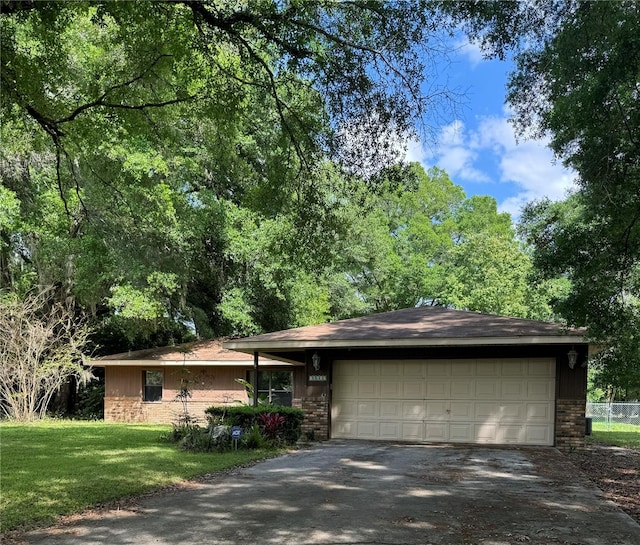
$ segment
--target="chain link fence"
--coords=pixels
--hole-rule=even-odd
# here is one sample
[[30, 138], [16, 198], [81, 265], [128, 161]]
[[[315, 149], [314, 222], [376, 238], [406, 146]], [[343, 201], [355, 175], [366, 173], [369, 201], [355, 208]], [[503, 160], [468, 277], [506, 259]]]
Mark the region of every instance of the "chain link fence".
[[587, 402], [586, 409], [586, 417], [591, 418], [593, 422], [604, 422], [608, 424], [617, 423], [623, 423], [636, 425], [640, 426], [640, 402], [626, 403], [603, 403]]

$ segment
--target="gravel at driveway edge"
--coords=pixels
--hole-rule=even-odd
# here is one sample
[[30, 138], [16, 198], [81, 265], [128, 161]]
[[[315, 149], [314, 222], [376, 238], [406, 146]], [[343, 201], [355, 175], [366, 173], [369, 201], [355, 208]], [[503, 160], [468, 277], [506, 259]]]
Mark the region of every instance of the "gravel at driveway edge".
[[640, 450], [604, 445], [593, 444], [585, 449], [573, 451], [565, 454], [575, 466], [603, 492], [603, 496], [614, 503], [640, 524]]

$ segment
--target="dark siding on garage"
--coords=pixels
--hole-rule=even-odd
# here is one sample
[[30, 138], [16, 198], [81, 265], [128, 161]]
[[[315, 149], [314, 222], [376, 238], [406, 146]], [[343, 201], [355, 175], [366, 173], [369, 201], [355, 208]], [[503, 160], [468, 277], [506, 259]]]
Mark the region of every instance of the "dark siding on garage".
[[[341, 360], [420, 359], [454, 359], [551, 357], [556, 359], [556, 399], [586, 400], [586, 385], [587, 369], [581, 365], [586, 360], [588, 351], [587, 344], [574, 346], [579, 353], [577, 366], [573, 369], [569, 369], [567, 353], [572, 347], [567, 345], [483, 346], [434, 347], [414, 348], [386, 348], [318, 350], [324, 365], [328, 365], [332, 360]], [[308, 396], [315, 396], [325, 390], [315, 385], [308, 384], [306, 390]]]

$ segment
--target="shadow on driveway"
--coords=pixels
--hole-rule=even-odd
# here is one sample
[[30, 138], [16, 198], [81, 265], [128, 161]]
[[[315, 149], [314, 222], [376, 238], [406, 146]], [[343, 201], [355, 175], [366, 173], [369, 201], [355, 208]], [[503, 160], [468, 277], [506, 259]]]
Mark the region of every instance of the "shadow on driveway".
[[24, 536], [29, 545], [130, 545], [151, 544], [163, 545], [326, 544], [517, 545], [523, 543], [545, 545], [640, 545], [640, 525], [603, 498], [598, 489], [579, 475], [572, 464], [554, 448], [504, 448], [440, 445], [414, 445], [349, 441], [331, 441], [175, 491], [143, 498], [130, 508], [82, 518], [61, 526], [34, 531]]

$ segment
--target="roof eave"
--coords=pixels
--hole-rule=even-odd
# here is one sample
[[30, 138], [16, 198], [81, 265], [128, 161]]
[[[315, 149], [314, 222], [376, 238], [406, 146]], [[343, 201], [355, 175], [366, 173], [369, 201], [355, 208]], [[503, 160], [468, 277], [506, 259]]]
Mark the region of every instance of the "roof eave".
[[[162, 367], [191, 366], [214, 367], [254, 367], [254, 360], [155, 360], [151, 359], [131, 360], [121, 359], [123, 360], [93, 360], [90, 364], [94, 367]], [[280, 361], [261, 359], [259, 363], [261, 367], [270, 366], [284, 366], [295, 365], [292, 363], [284, 363]]]
[[344, 339], [274, 340], [259, 341], [241, 340], [228, 341], [223, 343], [224, 348], [246, 353], [262, 352], [267, 351], [271, 352], [283, 350], [296, 351], [302, 351], [308, 349], [348, 349], [387, 347], [414, 348], [423, 347], [460, 346], [491, 346], [524, 345], [586, 344], [587, 340], [581, 335], [564, 335], [560, 336], [525, 336], [491, 337], [439, 338], [381, 339], [368, 339], [364, 340]]

